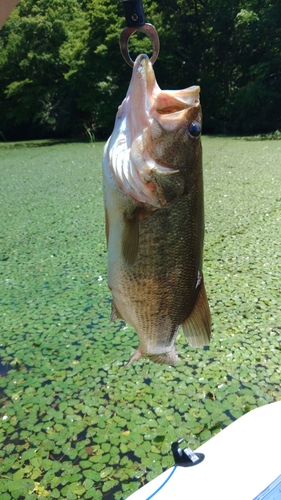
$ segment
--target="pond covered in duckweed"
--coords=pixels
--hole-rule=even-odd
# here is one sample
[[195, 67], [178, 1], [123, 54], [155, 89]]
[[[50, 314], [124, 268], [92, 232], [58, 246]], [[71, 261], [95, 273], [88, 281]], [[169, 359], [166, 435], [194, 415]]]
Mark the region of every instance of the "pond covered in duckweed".
[[133, 329], [122, 322], [110, 323], [110, 295], [106, 281], [106, 255], [101, 178], [101, 163], [103, 144], [61, 144], [50, 147], [0, 146], [1, 187], [0, 198], [1, 209], [0, 252], [1, 285], [0, 382], [0, 482], [1, 500], [20, 499], [94, 499], [121, 500], [173, 464], [170, 443], [182, 436], [193, 449], [249, 410], [280, 399], [281, 319], [281, 142], [203, 137], [204, 155], [206, 230], [204, 268], [206, 286], [213, 318], [213, 334], [210, 346], [196, 351], [188, 346], [180, 334], [177, 344], [181, 360], [176, 367], [158, 366], [143, 358], [126, 369], [125, 364], [139, 344]]

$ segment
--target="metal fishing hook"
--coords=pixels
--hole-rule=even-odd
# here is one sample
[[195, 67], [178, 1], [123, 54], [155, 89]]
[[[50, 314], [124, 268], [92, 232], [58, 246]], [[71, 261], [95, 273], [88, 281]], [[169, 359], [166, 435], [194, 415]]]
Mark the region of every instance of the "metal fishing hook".
[[150, 39], [152, 46], [153, 51], [150, 60], [152, 64], [156, 61], [159, 53], [160, 48], [160, 44], [158, 34], [155, 28], [152, 24], [146, 23], [142, 4], [142, 0], [121, 0], [123, 3], [126, 21], [126, 26], [121, 33], [119, 41], [120, 49], [122, 55], [127, 64], [133, 67], [134, 63], [129, 53], [128, 47], [129, 37], [137, 31], [143, 32]]
[[156, 30], [154, 26], [146, 22], [144, 25], [137, 28], [127, 27], [122, 31], [120, 37], [119, 41], [120, 49], [122, 55], [127, 64], [132, 67], [134, 66], [134, 62], [131, 57], [128, 50], [128, 42], [131, 35], [138, 31], [142, 32], [148, 36], [152, 44], [153, 52], [150, 60], [153, 65], [157, 59], [159, 52], [160, 48], [160, 44], [158, 35]]

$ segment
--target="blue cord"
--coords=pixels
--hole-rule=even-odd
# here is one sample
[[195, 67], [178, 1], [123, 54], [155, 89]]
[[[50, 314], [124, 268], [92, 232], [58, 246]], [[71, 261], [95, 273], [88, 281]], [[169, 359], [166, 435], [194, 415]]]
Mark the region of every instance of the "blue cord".
[[174, 473], [177, 467], [176, 464], [173, 468], [173, 469], [170, 474], [161, 486], [153, 493], [145, 500], [149, 500], [151, 499], [162, 489], [172, 476]]

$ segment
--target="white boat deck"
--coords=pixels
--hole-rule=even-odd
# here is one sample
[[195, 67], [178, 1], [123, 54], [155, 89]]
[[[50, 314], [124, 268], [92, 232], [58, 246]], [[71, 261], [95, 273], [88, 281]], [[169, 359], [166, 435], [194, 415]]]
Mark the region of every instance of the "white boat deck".
[[281, 400], [255, 409], [241, 417], [197, 449], [195, 453], [200, 452], [205, 455], [205, 459], [197, 465], [190, 467], [182, 467], [178, 466], [169, 469], [133, 494], [126, 500], [173, 500], [173, 498], [204, 500], [281, 500], [281, 481], [278, 486], [272, 487], [265, 491], [281, 474]]

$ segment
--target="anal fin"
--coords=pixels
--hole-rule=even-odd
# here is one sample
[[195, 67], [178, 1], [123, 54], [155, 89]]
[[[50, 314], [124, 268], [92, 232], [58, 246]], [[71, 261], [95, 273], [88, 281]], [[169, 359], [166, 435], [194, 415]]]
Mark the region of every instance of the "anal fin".
[[139, 241], [139, 214], [138, 208], [131, 216], [124, 214], [124, 227], [122, 237], [122, 252], [125, 263], [128, 266], [132, 266], [135, 262], [137, 258]]
[[126, 363], [125, 367], [126, 367], [130, 366], [133, 362], [141, 358], [142, 356], [143, 358], [143, 355], [139, 349], [130, 357], [130, 360]]
[[192, 347], [202, 347], [208, 344], [210, 340], [211, 334], [211, 318], [209, 306], [205, 288], [203, 278], [198, 286], [200, 287], [196, 302], [190, 314], [182, 324], [183, 331], [186, 339]]

